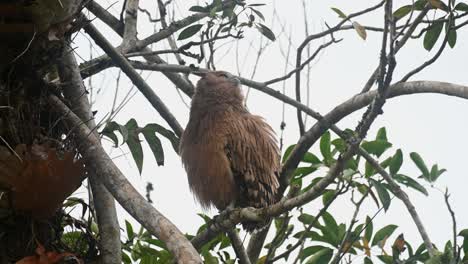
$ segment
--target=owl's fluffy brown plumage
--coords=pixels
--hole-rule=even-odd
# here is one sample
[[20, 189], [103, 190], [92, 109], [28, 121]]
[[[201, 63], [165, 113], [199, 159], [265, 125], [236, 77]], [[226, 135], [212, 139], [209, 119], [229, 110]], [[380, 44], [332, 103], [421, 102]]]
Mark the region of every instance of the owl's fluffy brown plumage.
[[[190, 188], [203, 208], [207, 209], [214, 205], [217, 209], [222, 210], [231, 205], [238, 207], [253, 207], [258, 208], [267, 206], [276, 202], [279, 185], [278, 174], [280, 167], [279, 151], [272, 128], [260, 117], [249, 113], [245, 107], [239, 81], [226, 72], [211, 72], [202, 77], [199, 81], [191, 103], [190, 119], [181, 139], [180, 152], [188, 177]], [[251, 231], [259, 225], [254, 223], [243, 223], [245, 229]]]

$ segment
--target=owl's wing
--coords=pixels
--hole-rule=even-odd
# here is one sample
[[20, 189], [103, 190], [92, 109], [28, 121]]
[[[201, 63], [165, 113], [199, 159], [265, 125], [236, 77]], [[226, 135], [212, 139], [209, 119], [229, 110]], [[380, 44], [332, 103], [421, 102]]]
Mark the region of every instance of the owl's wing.
[[227, 137], [226, 154], [230, 162], [235, 181], [239, 189], [239, 195], [238, 206], [244, 207], [249, 206], [258, 208], [267, 206], [276, 202], [279, 185], [278, 175], [280, 168], [279, 152], [272, 128], [260, 117], [246, 113], [232, 121], [231, 125], [232, 129]]
[[196, 198], [205, 210], [213, 205], [220, 209], [226, 208], [237, 196], [237, 190], [228, 158], [225, 152], [226, 138], [228, 123], [222, 118], [214, 118], [206, 116], [189, 123], [181, 139], [180, 148], [180, 154], [188, 176], [189, 185]]

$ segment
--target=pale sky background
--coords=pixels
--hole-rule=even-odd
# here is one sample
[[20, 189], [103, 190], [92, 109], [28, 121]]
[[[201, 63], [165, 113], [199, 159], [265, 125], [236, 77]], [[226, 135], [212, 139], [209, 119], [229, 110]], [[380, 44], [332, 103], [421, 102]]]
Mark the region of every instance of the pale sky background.
[[[448, 187], [459, 230], [468, 227], [468, 212], [466, 208], [466, 157], [468, 125], [464, 118], [468, 110], [468, 102], [461, 99], [438, 95], [413, 95], [390, 99], [384, 107], [384, 115], [379, 116], [369, 134], [372, 139], [379, 127], [386, 126], [389, 139], [394, 146], [387, 154], [393, 154], [396, 149], [403, 148], [404, 162], [401, 172], [415, 178], [420, 174], [408, 156], [411, 151], [419, 152], [429, 166], [435, 163], [448, 170], [432, 188], [424, 183], [430, 193], [429, 198], [411, 189], [405, 189], [416, 206], [431, 239], [441, 248], [452, 236], [451, 220], [440, 191]], [[343, 41], [328, 48], [311, 64], [310, 87], [310, 107], [323, 114], [360, 91], [377, 64], [381, 40], [381, 33], [368, 32], [368, 37], [365, 42], [352, 30], [335, 33], [335, 38], [343, 38]], [[179, 227], [182, 232], [194, 233], [203, 221], [196, 214], [202, 210], [194, 201], [188, 188], [186, 176], [179, 159], [166, 140], [162, 138], [166, 157], [165, 166], [158, 167], [146, 143], [142, 144], [145, 150], [143, 173], [139, 174], [131, 155], [126, 148], [114, 149], [109, 144], [107, 148], [115, 162], [133, 184], [144, 195], [146, 182], [152, 182], [155, 190], [151, 193], [155, 207]], [[426, 80], [445, 81], [468, 86], [468, 75], [466, 71], [468, 36], [467, 30], [459, 30], [457, 43], [454, 49], [447, 48], [436, 63], [410, 80]], [[295, 47], [304, 39], [304, 21], [301, 1], [259, 1], [247, 1], [247, 3], [267, 3], [260, 9], [266, 17], [266, 25], [271, 26], [275, 34], [280, 32], [279, 22], [285, 25], [287, 35], [291, 34], [293, 43], [289, 62], [295, 60]], [[310, 33], [316, 33], [326, 29], [325, 22], [332, 26], [339, 22], [339, 18], [329, 7], [338, 7], [347, 14], [355, 12], [378, 2], [376, 1], [322, 1], [306, 1]], [[183, 126], [188, 122], [189, 110], [183, 103], [174, 86], [160, 72], [142, 72], [148, 83], [173, 112]], [[391, 209], [386, 213], [382, 212], [375, 218], [374, 231], [390, 223], [400, 225], [395, 234], [404, 233], [406, 239], [417, 247], [421, 241], [414, 224], [402, 203], [393, 198]], [[282, 76], [284, 72], [285, 59], [279, 49], [287, 50], [287, 39], [284, 33], [275, 42], [270, 44], [260, 59], [254, 80], [263, 81]], [[93, 110], [98, 110], [97, 118], [98, 122], [110, 109], [115, 91], [118, 72], [114, 67], [93, 78]], [[135, 117], [141, 127], [151, 122], [169, 127], [138, 91], [115, 120], [122, 124]], [[410, 70], [418, 66], [433, 55], [441, 41], [436, 44], [433, 52], [428, 52], [422, 48], [422, 39], [410, 41], [397, 55], [397, 67], [394, 80], [398, 80]], [[263, 116], [279, 135], [282, 103], [255, 90], [251, 90], [247, 104], [251, 112]], [[250, 78], [261, 36], [255, 29], [245, 31], [245, 38], [239, 42], [239, 61], [242, 77]], [[298, 131], [295, 108], [286, 105], [285, 146], [292, 144], [298, 140]], [[217, 62], [217, 68], [237, 73], [236, 60], [236, 44], [232, 43], [224, 46], [218, 53], [218, 57], [230, 49], [224, 58]], [[354, 209], [344, 198], [332, 205], [332, 212], [339, 222], [349, 222]], [[188, 9], [197, 1], [172, 1], [169, 6], [170, 14], [173, 9], [177, 20], [188, 14]], [[361, 24], [381, 27], [383, 23], [381, 11], [355, 19]], [[78, 54], [85, 59], [89, 59], [89, 42], [82, 33], [75, 40]], [[152, 33], [153, 29], [147, 22], [146, 16], [139, 12], [139, 39]], [[342, 128], [354, 128], [363, 112], [359, 111], [338, 124]], [[121, 40], [112, 31], [95, 20], [94, 24], [118, 46]], [[119, 100], [132, 88], [128, 80], [123, 73], [120, 79]], [[366, 214], [373, 215], [378, 209], [374, 203], [366, 203], [358, 219], [363, 221]], [[156, 1], [141, 1], [142, 6], [152, 12], [153, 17], [157, 17]], [[320, 199], [305, 208], [305, 212], [314, 214], [323, 206]], [[294, 98], [293, 77], [286, 84], [286, 94]], [[122, 0], [108, 10], [118, 15]], [[167, 41], [160, 41], [154, 49], [167, 49]], [[120, 222], [131, 217], [119, 208]], [[92, 50], [94, 57], [103, 52], [94, 44]], [[101, 0], [101, 4], [106, 8], [115, 1]], [[311, 50], [323, 43], [322, 39], [312, 43]], [[394, 7], [399, 7], [410, 1], [395, 1]], [[318, 147], [314, 146], [311, 151], [320, 156]], [[271, 87], [280, 90], [283, 84], [277, 83]], [[307, 127], [313, 125], [315, 121], [309, 117]], [[271, 16], [275, 5], [278, 17]], [[168, 60], [174, 63], [174, 56], [167, 56]], [[188, 103], [190, 99], [183, 95], [183, 99]], [[250, 42], [255, 46], [248, 51]], [[261, 43], [267, 43], [264, 37]]]

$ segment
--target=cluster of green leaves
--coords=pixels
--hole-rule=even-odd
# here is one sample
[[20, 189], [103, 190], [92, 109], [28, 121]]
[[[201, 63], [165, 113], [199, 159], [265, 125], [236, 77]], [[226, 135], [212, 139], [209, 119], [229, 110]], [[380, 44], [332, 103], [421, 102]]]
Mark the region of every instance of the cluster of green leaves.
[[[169, 140], [172, 145], [174, 150], [178, 152], [179, 139], [177, 137], [173, 132], [157, 124], [148, 124], [142, 128], [138, 126], [137, 121], [132, 118], [125, 125], [121, 125], [114, 121], [108, 123], [101, 132], [102, 135], [112, 140], [116, 147], [126, 144], [130, 151], [140, 173], [142, 172], [144, 155], [139, 135], [142, 134], [149, 146], [159, 167], [164, 164], [164, 153], [162, 145], [158, 135], [162, 136]], [[119, 146], [119, 140], [115, 132], [118, 131], [122, 138], [122, 142]]]
[[[137, 233], [133, 231], [134, 229], [130, 222], [125, 221], [127, 238], [126, 241], [122, 242], [123, 248], [123, 260], [125, 264], [136, 263], [144, 264], [165, 263], [169, 263], [172, 261], [172, 257], [162, 241], [150, 235], [145, 229], [141, 228]], [[235, 264], [235, 257], [229, 249], [231, 245], [229, 238], [224, 234], [220, 234], [207, 243], [200, 249], [200, 253], [203, 258], [204, 263], [211, 264], [225, 263], [226, 264]], [[198, 228], [197, 234], [205, 230], [212, 219], [206, 215], [202, 214], [198, 215], [206, 222]], [[192, 239], [193, 235], [186, 235], [187, 239]]]
[[445, 25], [445, 33], [448, 43], [451, 48], [455, 46], [457, 39], [457, 33], [455, 28], [456, 24], [456, 18], [464, 13], [468, 12], [468, 4], [462, 2], [456, 3], [451, 11], [448, 4], [440, 0], [418, 0], [410, 5], [405, 5], [399, 8], [394, 12], [394, 16], [396, 19], [400, 19], [413, 13], [421, 11], [425, 7], [426, 3], [430, 5], [432, 9], [442, 11], [442, 15], [431, 22], [425, 30], [423, 45], [425, 49], [429, 51], [433, 48], [440, 36]]
[[[212, 3], [202, 6], [197, 5], [190, 7], [189, 11], [200, 13], [208, 13], [211, 19], [205, 24], [197, 24], [188, 26], [180, 32], [177, 39], [182, 40], [187, 39], [193, 36], [205, 27], [207, 31], [211, 30], [215, 21], [220, 26], [215, 30], [215, 34], [222, 33], [229, 33], [236, 32], [234, 35], [241, 37], [244, 27], [252, 28], [256, 28], [259, 32], [272, 41], [276, 39], [275, 35], [267, 26], [262, 23], [265, 19], [264, 15], [258, 8], [266, 4], [255, 4], [257, 3], [247, 4], [242, 1], [234, 1], [234, 3], [229, 5], [224, 5], [221, 0], [214, 0]], [[247, 21], [241, 21], [239, 20], [245, 16], [246, 17]]]
[[125, 264], [138, 263], [142, 264], [165, 263], [170, 263], [172, 257], [162, 241], [154, 237], [141, 227], [137, 233], [134, 230], [133, 226], [127, 221], [125, 221], [126, 229], [126, 233], [127, 239], [122, 244], [122, 259]]
[[[323, 212], [319, 219], [301, 210], [297, 220], [303, 225], [304, 229], [292, 234], [295, 239], [304, 239], [311, 244], [299, 253], [300, 260], [305, 263], [314, 264], [319, 264], [329, 263], [334, 253], [343, 244], [347, 254], [359, 254], [360, 251], [366, 255], [365, 264], [373, 263], [372, 248], [376, 248], [384, 254], [374, 256], [384, 263], [394, 263], [395, 259], [400, 259], [401, 251], [396, 254], [393, 250], [388, 253], [384, 249], [387, 239], [397, 230], [397, 225], [390, 224], [373, 233], [372, 218], [368, 216], [363, 223], [356, 223], [348, 236], [348, 240], [343, 243], [346, 231], [349, 227], [344, 223], [338, 224], [330, 212]], [[406, 186], [428, 196], [428, 192], [421, 181], [424, 181], [432, 185], [446, 169], [439, 169], [437, 164], [432, 165], [430, 170], [421, 156], [416, 151], [409, 154], [410, 159], [421, 173], [412, 177], [402, 173], [401, 169], [404, 161], [404, 152], [400, 149], [395, 150], [393, 154], [389, 154], [393, 144], [388, 140], [386, 128], [380, 128], [374, 140], [364, 141], [359, 146], [376, 158], [379, 163], [397, 183]], [[385, 211], [389, 209], [392, 199], [392, 191], [390, 187], [377, 172], [371, 164], [363, 159], [360, 155], [356, 155], [348, 161], [342, 174], [335, 183], [348, 185], [362, 195], [366, 195]], [[327, 132], [321, 137], [319, 146], [321, 157], [310, 152], [306, 153], [302, 159], [301, 165], [296, 169], [291, 183], [301, 188], [300, 194], [310, 189], [322, 178], [319, 174], [334, 165], [340, 154], [346, 151], [347, 145], [346, 141], [340, 137], [332, 139], [331, 133]], [[428, 260], [428, 255], [423, 244], [414, 251], [409, 243], [403, 240], [406, 248], [405, 263], [420, 263]], [[329, 187], [322, 194], [322, 199], [324, 206], [335, 199], [336, 190]], [[287, 148], [283, 156], [283, 162], [287, 159], [295, 145]], [[351, 135], [353, 131], [345, 131]], [[291, 247], [290, 243], [286, 248]]]
[[[223, 233], [217, 236], [207, 243], [201, 248], [200, 253], [204, 259], [204, 263], [211, 264], [225, 263], [228, 264], [234, 264], [236, 259], [236, 255], [231, 255], [232, 253], [231, 242], [227, 236]], [[213, 220], [208, 216], [204, 214], [200, 213], [198, 215], [204, 220], [204, 224], [199, 227], [197, 234], [204, 231]]]
[[[468, 10], [468, 4], [461, 1], [455, 4], [452, 11], [449, 8], [447, 4], [440, 0], [418, 0], [413, 2], [413, 4], [402, 6], [393, 12], [394, 17], [397, 21], [416, 12], [420, 12], [428, 3], [431, 9], [443, 11], [443, 15], [431, 21], [427, 27], [423, 30], [424, 34], [423, 45], [425, 49], [429, 51], [433, 48], [440, 36], [445, 25], [445, 34], [447, 38], [447, 42], [452, 49], [455, 45], [457, 40], [456, 19], [463, 16]], [[365, 40], [367, 36], [366, 28], [356, 21], [351, 21], [343, 11], [335, 7], [330, 9], [332, 9], [339, 17], [350, 21], [357, 34], [363, 39]]]

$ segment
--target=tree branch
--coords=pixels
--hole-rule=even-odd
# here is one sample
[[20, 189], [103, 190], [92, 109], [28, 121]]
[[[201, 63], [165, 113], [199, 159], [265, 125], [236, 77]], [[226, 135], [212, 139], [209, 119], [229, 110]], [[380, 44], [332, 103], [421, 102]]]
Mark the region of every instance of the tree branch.
[[137, 39], [137, 20], [138, 12], [139, 0], [128, 0], [126, 1], [125, 12], [125, 22], [123, 35], [122, 48], [124, 49], [127, 47], [131, 47], [135, 46]]
[[227, 230], [227, 233], [236, 254], [236, 255], [239, 259], [239, 264], [251, 264], [251, 263], [244, 248], [242, 240], [241, 240], [237, 231], [235, 228], [234, 228]]
[[[99, 242], [99, 246], [101, 253], [101, 259], [103, 264], [122, 263], [121, 253], [120, 230], [114, 199], [104, 186], [100, 182], [96, 175], [95, 171], [90, 170], [88, 179], [92, 189], [92, 195], [98, 223], [100, 237]], [[86, 120], [84, 122], [97, 138], [98, 136], [95, 129], [96, 125], [91, 111], [91, 107], [87, 97], [87, 93], [80, 75], [77, 62], [70, 47], [64, 51], [63, 56], [58, 62], [58, 70], [61, 82], [63, 86], [64, 97], [69, 101], [71, 106], [77, 114], [81, 120]]]
[[62, 101], [52, 94], [49, 98], [50, 105], [70, 123], [71, 127], [76, 127], [72, 132], [81, 144], [79, 146], [79, 150], [85, 161], [86, 166], [96, 172], [97, 176], [126, 211], [131, 215], [146, 229], [165, 243], [168, 249], [179, 263], [189, 263], [198, 264], [202, 262], [197, 252], [182, 233], [166, 218], [150, 204], [144, 198], [129, 182], [100, 145], [99, 141], [87, 127]]

